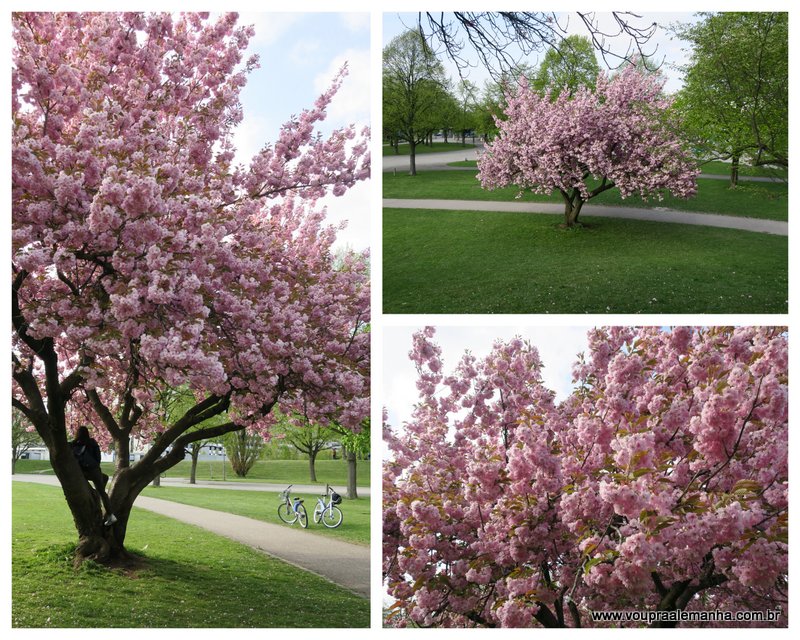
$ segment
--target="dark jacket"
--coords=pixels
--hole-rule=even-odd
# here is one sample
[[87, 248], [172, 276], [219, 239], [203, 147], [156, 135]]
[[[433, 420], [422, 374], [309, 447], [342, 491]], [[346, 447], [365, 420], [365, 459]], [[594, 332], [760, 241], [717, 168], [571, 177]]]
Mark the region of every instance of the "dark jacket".
[[71, 445], [73, 452], [79, 463], [82, 467], [91, 468], [99, 468], [101, 460], [101, 453], [99, 445], [93, 438], [89, 438], [88, 442], [83, 443], [77, 440], [73, 441]]

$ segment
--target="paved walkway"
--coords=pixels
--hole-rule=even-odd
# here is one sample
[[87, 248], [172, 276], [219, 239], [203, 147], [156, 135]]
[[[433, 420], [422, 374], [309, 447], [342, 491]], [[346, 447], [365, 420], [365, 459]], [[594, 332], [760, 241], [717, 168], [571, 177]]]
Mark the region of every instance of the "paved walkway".
[[[228, 513], [191, 506], [147, 496], [138, 496], [136, 506], [207, 530], [256, 549], [302, 569], [311, 572], [366, 598], [370, 595], [369, 547], [356, 545], [309, 533], [294, 526], [272, 524]], [[12, 476], [13, 481], [30, 482], [59, 486], [57, 477], [31, 474], [16, 474]]]
[[[233, 490], [243, 490], [273, 492], [283, 491], [287, 485], [283, 484], [251, 482], [231, 481], [197, 480], [195, 484], [190, 484], [188, 478], [182, 478], [162, 477], [161, 484], [168, 486], [178, 486], [188, 488], [209, 488]], [[319, 495], [323, 495], [324, 489], [320, 485], [302, 484], [296, 484], [292, 486], [292, 492]], [[358, 486], [357, 493], [359, 498], [369, 498], [371, 494], [371, 488]], [[335, 485], [333, 488], [342, 495], [346, 495], [347, 490], [345, 485]], [[43, 475], [51, 477], [55, 477], [50, 469], [42, 472], [34, 472], [33, 476]]]
[[[617, 207], [586, 204], [581, 211], [581, 217], [598, 216], [727, 228], [778, 235], [788, 236], [788, 222], [780, 221], [673, 210], [664, 208], [653, 208]], [[401, 208], [506, 212], [553, 214], [564, 215], [564, 205], [552, 203], [531, 203], [495, 201], [413, 199], [383, 199], [383, 208]]]
[[[415, 162], [417, 170], [436, 170], [465, 169], [457, 167], [448, 167], [448, 163], [466, 160], [477, 160], [479, 155], [483, 150], [483, 143], [476, 142], [476, 146], [472, 148], [464, 148], [457, 150], [444, 152], [416, 154]], [[390, 155], [383, 157], [383, 172], [396, 171], [400, 173], [409, 171], [409, 155]], [[475, 171], [474, 168], [466, 167], [466, 169]]]
[[[193, 485], [189, 483], [188, 478], [161, 478], [161, 484], [167, 486], [178, 486], [186, 488], [208, 488], [232, 490], [242, 490], [276, 492], [283, 491], [288, 484], [263, 483], [234, 481], [213, 481], [199, 480]], [[317, 485], [294, 484], [291, 492], [319, 495], [324, 494], [324, 487]], [[357, 487], [358, 498], [368, 498], [372, 495], [369, 487]], [[344, 496], [347, 492], [346, 485], [335, 485], [334, 489]]]

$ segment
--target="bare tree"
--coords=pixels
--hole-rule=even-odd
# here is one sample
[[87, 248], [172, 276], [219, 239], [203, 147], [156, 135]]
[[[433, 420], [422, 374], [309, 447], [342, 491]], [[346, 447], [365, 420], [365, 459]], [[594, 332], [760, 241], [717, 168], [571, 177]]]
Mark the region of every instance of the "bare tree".
[[[419, 12], [416, 28], [434, 52], [444, 55], [456, 64], [459, 74], [463, 78], [468, 69], [479, 65], [486, 68], [492, 76], [496, 78], [514, 68], [526, 57], [551, 49], [557, 49], [568, 36], [570, 17], [561, 17], [553, 12]], [[651, 61], [658, 47], [648, 44], [658, 28], [656, 23], [643, 20], [641, 15], [629, 12], [611, 12], [612, 22], [611, 27], [601, 27], [598, 14], [576, 12], [577, 17], [582, 23], [593, 46], [600, 54], [607, 67], [615, 68], [640, 58]]]

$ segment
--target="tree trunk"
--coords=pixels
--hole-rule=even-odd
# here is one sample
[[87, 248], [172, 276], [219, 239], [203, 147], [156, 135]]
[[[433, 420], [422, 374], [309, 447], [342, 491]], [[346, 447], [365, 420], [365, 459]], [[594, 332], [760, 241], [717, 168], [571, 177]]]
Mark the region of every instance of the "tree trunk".
[[465, 147], [466, 143], [465, 141], [466, 137], [466, 130], [462, 130], [461, 141], [462, 147]]
[[731, 160], [730, 181], [730, 188], [734, 188], [738, 185], [739, 169], [739, 165], [740, 157], [737, 153], [737, 155], [732, 156]]
[[12, 457], [11, 471], [12, 475], [15, 474], [15, 469], [16, 461], [17, 461], [16, 457], [12, 456]]
[[409, 141], [409, 147], [410, 169], [409, 174], [412, 176], [416, 176], [417, 172], [416, 171], [415, 155], [416, 153], [416, 142], [412, 141]]
[[349, 450], [349, 449], [345, 449], [348, 468], [348, 476], [347, 497], [350, 499], [358, 499], [357, 488], [357, 464], [356, 453]]
[[190, 477], [189, 484], [196, 484], [196, 471], [199, 457], [200, 447], [191, 446], [191, 460]]
[[578, 218], [584, 202], [578, 195], [570, 199], [565, 198], [565, 219], [564, 226], [568, 228], [575, 227], [578, 223]]
[[315, 470], [315, 466], [316, 452], [310, 452], [309, 455], [309, 467], [310, 481], [315, 483], [317, 480]]
[[446, 128], [443, 132], [444, 143], [447, 144], [448, 140], [448, 131]]
[[[124, 523], [121, 536], [115, 532], [116, 526], [105, 527], [100, 497], [84, 476], [69, 446], [60, 451], [54, 447], [50, 449], [51, 464], [61, 484], [62, 490], [73, 517], [74, 524], [78, 533], [78, 543], [75, 554], [75, 564], [79, 565], [87, 558], [102, 563], [121, 560], [128, 556], [124, 548]], [[118, 516], [120, 524], [124, 519]], [[112, 499], [112, 512], [115, 508]], [[124, 522], [128, 521], [126, 513]]]

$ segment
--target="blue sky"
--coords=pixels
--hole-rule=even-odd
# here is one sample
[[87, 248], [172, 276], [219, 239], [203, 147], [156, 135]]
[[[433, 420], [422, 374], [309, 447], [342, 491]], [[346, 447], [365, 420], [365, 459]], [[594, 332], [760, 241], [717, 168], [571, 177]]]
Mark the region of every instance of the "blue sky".
[[[649, 42], [645, 52], [650, 53], [654, 45], [657, 45], [656, 60], [665, 59], [661, 70], [667, 81], [665, 87], [668, 92], [675, 92], [681, 87], [680, 75], [671, 65], [684, 64], [687, 60], [685, 49], [686, 43], [672, 38], [664, 28], [659, 28]], [[386, 12], [383, 17], [383, 27], [384, 45], [388, 43], [393, 37], [403, 32], [407, 26], [415, 26], [418, 13], [408, 13]], [[645, 26], [654, 22], [661, 26], [665, 27], [674, 22], [691, 22], [695, 20], [692, 13], [676, 13], [639, 11], [640, 18], [633, 21], [635, 25]], [[575, 13], [559, 13], [559, 22], [569, 34], [588, 35], [585, 25]], [[608, 33], [612, 33], [614, 28], [611, 13], [596, 13], [599, 27]], [[468, 78], [482, 88], [489, 75], [481, 69], [476, 68], [471, 70]], [[623, 36], [608, 41], [612, 50], [620, 54], [624, 54], [629, 41]], [[454, 65], [440, 56], [451, 78], [457, 79], [458, 75]], [[527, 61], [535, 66], [539, 60], [534, 57]], [[602, 66], [602, 61], [598, 54], [598, 60]]]
[[[368, 125], [370, 104], [369, 61], [370, 49], [369, 14], [363, 13], [241, 13], [239, 23], [255, 25], [256, 34], [250, 43], [248, 51], [259, 55], [261, 66], [249, 76], [248, 82], [241, 95], [244, 117], [235, 137], [239, 160], [245, 162], [267, 142], [275, 139], [281, 125], [291, 116], [312, 105], [315, 99], [326, 90], [338, 69], [347, 61], [350, 72], [342, 87], [329, 108], [328, 119], [319, 127], [323, 134], [346, 124]], [[348, 228], [340, 233], [337, 245], [363, 249], [369, 246], [369, 183], [365, 182], [353, 188], [343, 197], [326, 199], [331, 222], [348, 219]]]

